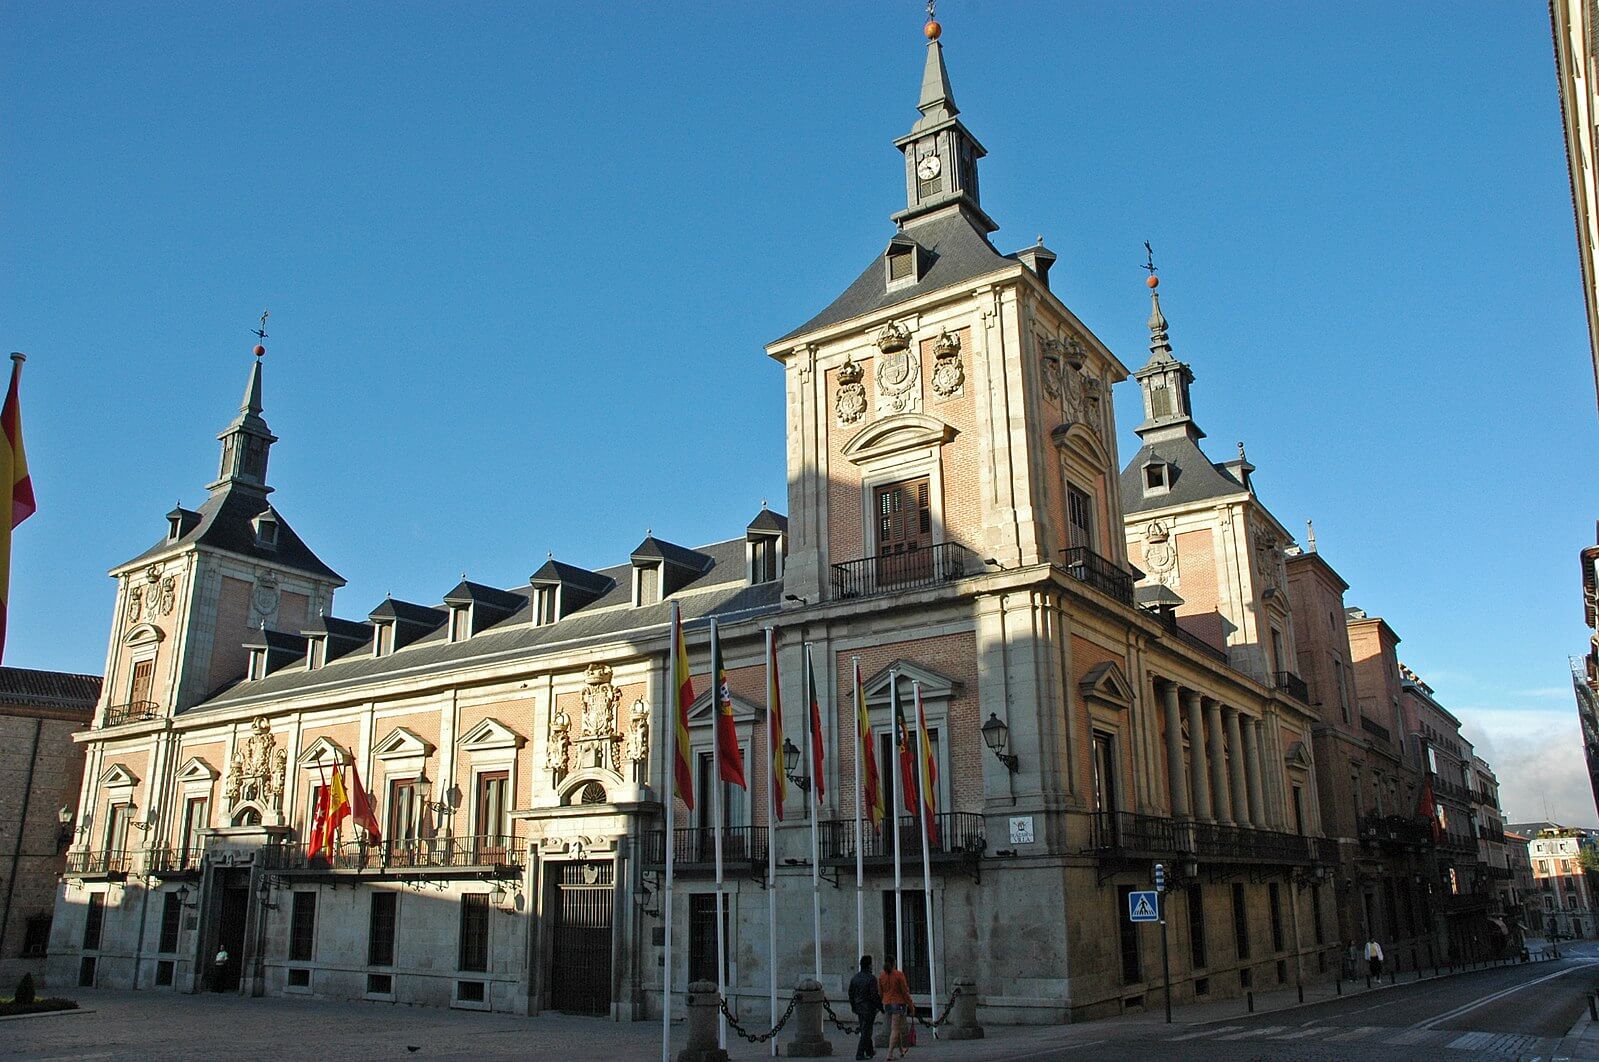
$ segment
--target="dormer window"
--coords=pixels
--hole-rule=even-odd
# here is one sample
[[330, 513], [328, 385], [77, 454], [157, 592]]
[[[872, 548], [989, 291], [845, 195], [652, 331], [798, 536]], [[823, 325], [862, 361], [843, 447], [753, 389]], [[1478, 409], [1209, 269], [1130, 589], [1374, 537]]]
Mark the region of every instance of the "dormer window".
[[375, 626], [373, 643], [375, 657], [382, 657], [390, 654], [393, 650], [394, 627], [393, 623], [380, 623]]
[[786, 553], [788, 518], [766, 508], [764, 502], [762, 510], [747, 526], [746, 531], [748, 582], [753, 585], [782, 580]]
[[1169, 477], [1169, 467], [1165, 462], [1152, 457], [1143, 467], [1144, 477], [1144, 490], [1146, 494], [1162, 493], [1168, 490], [1170, 486]]
[[634, 568], [634, 604], [641, 607], [661, 602], [661, 565], [645, 566], [641, 565]]
[[776, 536], [758, 536], [752, 538], [749, 543], [750, 583], [756, 584], [774, 581], [779, 578], [779, 550], [780, 538]]
[[307, 670], [315, 670], [326, 665], [326, 638], [310, 638], [307, 645], [306, 660]]
[[555, 623], [559, 617], [559, 585], [537, 587], [534, 592], [533, 604], [534, 626], [543, 626]]
[[183, 535], [183, 518], [180, 511], [176, 511], [168, 515], [169, 523], [169, 527], [168, 542], [176, 542]]
[[450, 608], [450, 618], [449, 639], [451, 643], [463, 641], [470, 637], [471, 627], [471, 615], [470, 606]]
[[277, 519], [270, 509], [258, 515], [253, 522], [257, 545], [266, 548], [276, 548], [279, 528]]
[[247, 677], [251, 682], [265, 677], [267, 652], [265, 648], [251, 650], [248, 659]]
[[902, 237], [897, 237], [890, 242], [884, 256], [885, 266], [885, 282], [888, 290], [911, 286], [918, 282], [923, 271], [919, 245], [909, 239]]

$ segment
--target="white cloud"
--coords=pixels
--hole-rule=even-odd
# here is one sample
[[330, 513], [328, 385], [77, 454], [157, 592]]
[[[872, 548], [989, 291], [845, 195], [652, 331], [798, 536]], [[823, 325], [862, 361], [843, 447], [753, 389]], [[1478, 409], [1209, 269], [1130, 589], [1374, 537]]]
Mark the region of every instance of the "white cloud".
[[1491, 764], [1500, 783], [1500, 801], [1507, 821], [1529, 821], [1547, 819], [1575, 826], [1599, 827], [1599, 816], [1584, 759], [1582, 740], [1575, 705], [1561, 709], [1463, 708], [1454, 712], [1462, 721], [1462, 733]]

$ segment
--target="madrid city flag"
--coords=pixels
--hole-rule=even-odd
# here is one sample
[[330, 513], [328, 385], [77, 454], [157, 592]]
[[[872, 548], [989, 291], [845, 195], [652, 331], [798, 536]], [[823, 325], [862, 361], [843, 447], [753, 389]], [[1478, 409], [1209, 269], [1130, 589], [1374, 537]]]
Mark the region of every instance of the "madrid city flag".
[[11, 502], [9, 520], [0, 518], [0, 657], [3, 657], [9, 599], [11, 540], [12, 529], [37, 511], [24, 450], [19, 399], [19, 386], [21, 366], [26, 357], [14, 352], [9, 387], [0, 416], [0, 489], [8, 489]]

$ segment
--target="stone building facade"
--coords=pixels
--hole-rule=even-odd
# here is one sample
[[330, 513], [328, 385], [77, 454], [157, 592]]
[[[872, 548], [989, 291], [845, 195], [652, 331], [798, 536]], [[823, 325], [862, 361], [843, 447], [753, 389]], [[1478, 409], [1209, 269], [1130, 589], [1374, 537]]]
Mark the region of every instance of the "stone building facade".
[[65, 866], [67, 849], [72, 837], [84, 761], [72, 735], [88, 727], [100, 692], [99, 677], [11, 667], [0, 667], [0, 993], [8, 993], [22, 973], [43, 974], [57, 883]]
[[1531, 930], [1551, 939], [1591, 938], [1599, 935], [1599, 910], [1596, 906], [1593, 875], [1584, 869], [1581, 859], [1582, 850], [1597, 843], [1592, 832], [1551, 822], [1535, 822], [1514, 825], [1514, 832], [1528, 838], [1527, 852], [1532, 874], [1534, 891], [1528, 896], [1526, 903]]
[[[728, 540], [691, 548], [649, 536], [621, 563], [593, 570], [552, 559], [513, 589], [462, 582], [433, 604], [387, 599], [361, 619], [338, 618], [333, 599], [343, 580], [310, 550], [271, 502], [260, 361], [222, 444], [221, 472], [198, 510], [173, 509], [161, 542], [111, 573], [118, 583], [104, 693], [85, 747], [84, 814], [58, 904], [51, 949], [55, 980], [147, 989], [298, 993], [534, 1013], [551, 1009], [638, 1020], [680, 1003], [661, 999], [665, 845], [676, 857], [674, 985], [715, 973], [714, 899], [705, 798], [670, 839], [662, 834], [669, 605], [682, 607], [698, 702], [689, 713], [697, 791], [710, 787], [707, 621], [718, 620], [750, 791], [728, 790], [729, 1004], [754, 1018], [766, 1008], [766, 851], [777, 846], [780, 919], [776, 957], [785, 984], [810, 971], [808, 823], [798, 814], [777, 825], [765, 804], [763, 632], [776, 630], [784, 704], [799, 706], [803, 645], [812, 647], [829, 745], [821, 819], [824, 986], [837, 999], [856, 960], [852, 667], [859, 661], [879, 759], [890, 763], [890, 697], [921, 684], [937, 766], [941, 838], [931, 855], [939, 980], [977, 976], [987, 1021], [1050, 1022], [1110, 1014], [1152, 1003], [1161, 984], [1158, 938], [1126, 921], [1126, 895], [1167, 867], [1174, 998], [1214, 998], [1328, 975], [1339, 948], [1308, 695], [1295, 669], [1283, 530], [1254, 498], [1243, 458], [1231, 470], [1230, 510], [1208, 527], [1129, 497], [1116, 443], [1112, 388], [1128, 371], [1049, 285], [1054, 256], [1042, 243], [1002, 255], [978, 190], [981, 146], [958, 116], [939, 42], [929, 44], [916, 122], [902, 139], [906, 202], [882, 251], [832, 304], [765, 350], [783, 373], [790, 515], [763, 510]], [[306, 851], [310, 809], [332, 763], [354, 763], [384, 825], [381, 844], [345, 838], [329, 860]], [[1211, 540], [1215, 569], [1181, 559], [1185, 611], [1136, 591], [1127, 530], [1158, 522]], [[866, 838], [866, 950], [893, 949], [892, 829]], [[928, 983], [923, 897], [906, 890], [906, 968], [918, 992]], [[1195, 434], [1154, 405], [1145, 440]], [[1157, 299], [1153, 372], [1175, 380]]]

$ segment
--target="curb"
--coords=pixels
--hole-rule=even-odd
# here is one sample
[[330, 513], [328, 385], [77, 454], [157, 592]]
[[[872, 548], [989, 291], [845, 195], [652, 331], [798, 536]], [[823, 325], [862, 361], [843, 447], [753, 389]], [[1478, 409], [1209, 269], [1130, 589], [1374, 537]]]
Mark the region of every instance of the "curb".
[[92, 1008], [80, 1008], [76, 1008], [47, 1011], [42, 1011], [37, 1013], [16, 1015], [0, 1016], [0, 1021], [10, 1021], [36, 1019], [83, 1014], [91, 1014], [97, 1012]]

